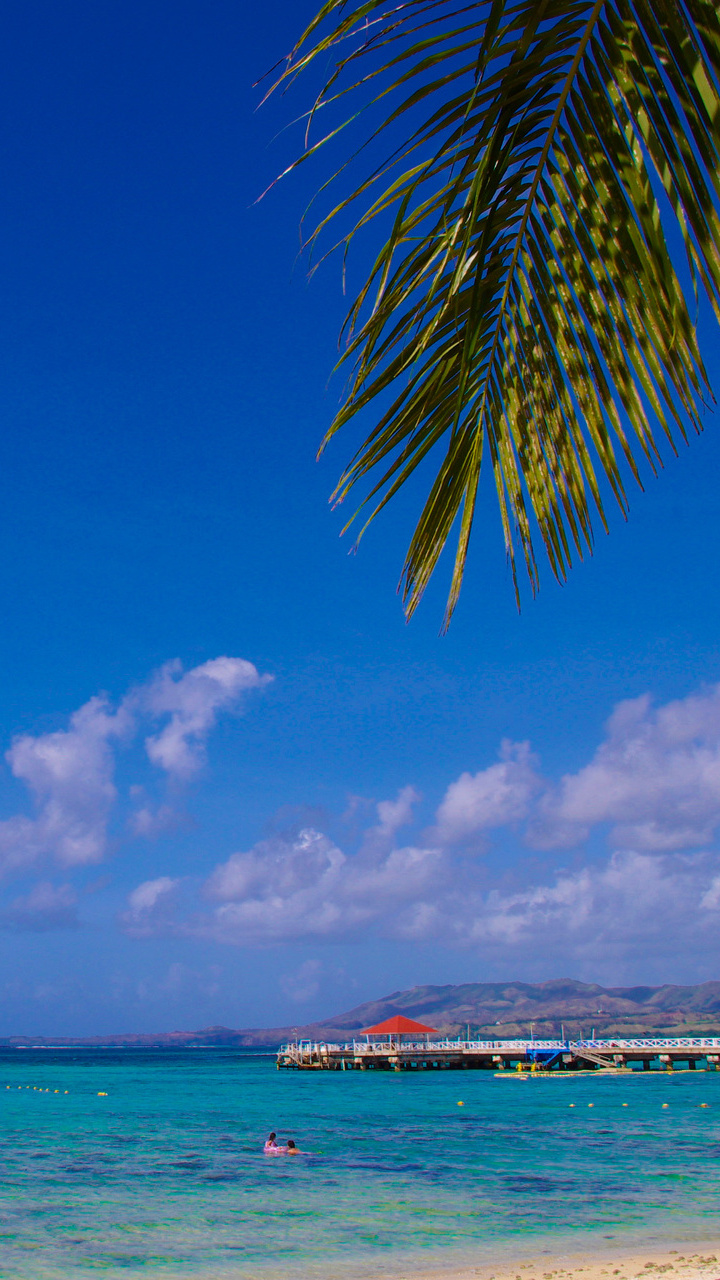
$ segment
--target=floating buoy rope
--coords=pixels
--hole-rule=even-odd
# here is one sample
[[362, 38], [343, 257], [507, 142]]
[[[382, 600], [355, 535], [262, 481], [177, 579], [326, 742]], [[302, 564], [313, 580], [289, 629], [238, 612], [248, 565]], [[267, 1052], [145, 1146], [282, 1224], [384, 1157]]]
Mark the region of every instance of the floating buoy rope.
[[[70, 1090], [66, 1089], [62, 1090], [57, 1088], [53, 1089], [48, 1087], [25, 1085], [18, 1085], [14, 1086], [9, 1084], [5, 1085], [6, 1090], [10, 1090], [15, 1089], [20, 1090], [25, 1089], [37, 1092], [61, 1095], [70, 1095]], [[110, 1096], [107, 1091], [98, 1091], [97, 1096], [104, 1097]]]

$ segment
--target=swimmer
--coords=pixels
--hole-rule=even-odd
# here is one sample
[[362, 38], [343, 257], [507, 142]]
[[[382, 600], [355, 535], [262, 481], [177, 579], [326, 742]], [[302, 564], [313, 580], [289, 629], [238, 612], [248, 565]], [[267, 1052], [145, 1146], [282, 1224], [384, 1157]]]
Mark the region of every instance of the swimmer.
[[271, 1132], [263, 1147], [264, 1153], [274, 1153], [280, 1150], [276, 1141], [276, 1132]]
[[291, 1155], [299, 1154], [301, 1153], [297, 1147], [292, 1139], [289, 1139], [285, 1151], [286, 1154]]

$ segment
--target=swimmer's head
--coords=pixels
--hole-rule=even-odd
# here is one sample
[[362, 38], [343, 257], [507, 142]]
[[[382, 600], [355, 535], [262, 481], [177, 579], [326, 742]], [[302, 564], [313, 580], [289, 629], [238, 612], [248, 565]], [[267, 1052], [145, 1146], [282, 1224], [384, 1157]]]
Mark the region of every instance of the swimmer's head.
[[275, 1132], [271, 1132], [269, 1136], [268, 1141], [274, 1141], [276, 1137], [276, 1133]]
[[294, 1141], [292, 1139], [288, 1140], [287, 1145], [288, 1149], [294, 1149], [295, 1145]]

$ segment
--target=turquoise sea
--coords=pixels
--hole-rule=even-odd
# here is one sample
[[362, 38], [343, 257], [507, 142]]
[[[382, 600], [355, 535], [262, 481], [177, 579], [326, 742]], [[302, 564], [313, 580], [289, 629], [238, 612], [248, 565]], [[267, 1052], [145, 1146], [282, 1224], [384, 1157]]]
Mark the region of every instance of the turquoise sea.
[[[720, 1073], [517, 1081], [475, 1071], [410, 1074], [276, 1072], [273, 1059], [234, 1051], [4, 1051], [0, 1053], [2, 1148], [0, 1199], [0, 1277], [4, 1280], [151, 1276], [181, 1280], [247, 1280], [251, 1277], [359, 1277], [526, 1254], [677, 1241], [717, 1235], [720, 1183]], [[265, 1157], [261, 1147], [270, 1128], [312, 1153], [294, 1159]]]

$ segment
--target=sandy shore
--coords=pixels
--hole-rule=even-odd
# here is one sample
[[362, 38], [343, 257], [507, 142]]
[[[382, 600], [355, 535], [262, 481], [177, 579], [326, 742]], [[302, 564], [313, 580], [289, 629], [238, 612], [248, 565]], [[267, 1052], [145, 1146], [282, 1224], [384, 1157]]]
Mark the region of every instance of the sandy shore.
[[[673, 1247], [624, 1250], [620, 1248], [610, 1248], [591, 1253], [558, 1253], [555, 1257], [544, 1252], [541, 1256], [527, 1255], [517, 1262], [510, 1262], [504, 1258], [498, 1266], [467, 1264], [440, 1269], [397, 1271], [392, 1280], [654, 1280], [662, 1275], [671, 1280], [720, 1280], [720, 1238], [706, 1242], [678, 1243]], [[379, 1272], [377, 1280], [385, 1280], [388, 1274]]]

